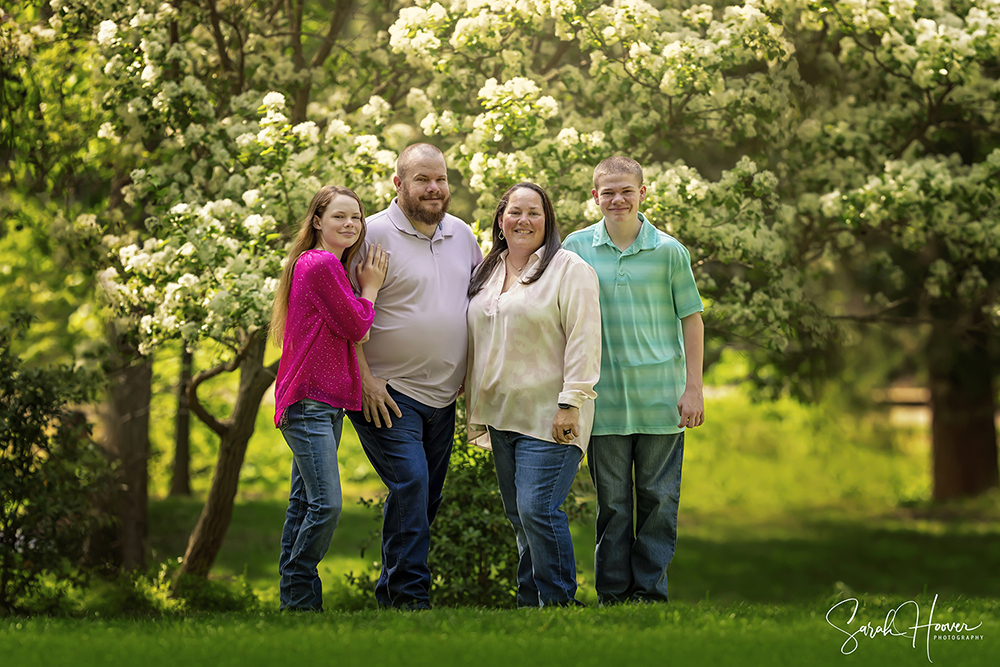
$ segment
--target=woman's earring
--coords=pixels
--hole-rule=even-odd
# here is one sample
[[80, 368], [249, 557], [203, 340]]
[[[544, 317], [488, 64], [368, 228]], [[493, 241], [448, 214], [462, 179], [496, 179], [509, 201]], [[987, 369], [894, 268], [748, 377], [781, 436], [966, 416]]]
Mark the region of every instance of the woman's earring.
[[502, 229], [499, 233], [498, 238], [499, 240], [503, 240], [505, 239]]

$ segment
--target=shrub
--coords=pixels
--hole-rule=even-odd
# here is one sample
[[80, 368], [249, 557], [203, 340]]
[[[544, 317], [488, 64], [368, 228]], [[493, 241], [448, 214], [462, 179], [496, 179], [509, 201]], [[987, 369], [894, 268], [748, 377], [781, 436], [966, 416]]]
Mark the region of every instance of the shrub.
[[110, 490], [110, 465], [90, 437], [90, 427], [84, 415], [66, 406], [86, 402], [95, 383], [91, 377], [66, 367], [25, 369], [11, 349], [13, 342], [24, 335], [31, 318], [20, 312], [0, 327], [0, 501], [0, 613], [21, 609], [19, 602], [31, 597], [44, 575], [57, 581], [81, 576], [80, 567], [87, 552], [89, 536], [110, 521], [99, 509], [101, 498]]
[[[516, 603], [518, 552], [514, 533], [504, 511], [491, 453], [469, 444], [463, 426], [466, 422], [463, 397], [458, 399], [456, 421], [457, 425], [450, 465], [443, 491], [443, 500], [432, 526], [428, 563], [432, 576], [431, 600], [435, 605], [452, 606], [513, 607]], [[562, 507], [571, 521], [594, 522], [593, 510], [583, 498], [594, 493], [590, 483], [579, 475]], [[355, 602], [359, 595], [369, 596], [378, 576], [378, 562], [373, 568], [357, 576], [352, 572], [346, 575], [349, 599]], [[362, 500], [362, 504], [372, 509], [374, 520], [381, 522], [381, 509], [377, 502]], [[378, 540], [380, 534], [376, 529], [362, 545], [362, 553]]]
[[244, 573], [235, 579], [231, 586], [225, 582], [182, 573], [174, 586], [174, 596], [184, 601], [184, 611], [221, 612], [239, 612], [256, 610], [259, 602]]
[[[433, 578], [431, 596], [435, 604], [448, 606], [467, 605], [494, 607], [512, 607], [515, 603], [518, 555], [514, 533], [504, 512], [496, 477], [492, 454], [467, 443], [464, 429], [459, 427], [443, 492], [444, 497], [432, 528], [432, 538], [428, 562]], [[465, 424], [461, 416], [458, 424]]]

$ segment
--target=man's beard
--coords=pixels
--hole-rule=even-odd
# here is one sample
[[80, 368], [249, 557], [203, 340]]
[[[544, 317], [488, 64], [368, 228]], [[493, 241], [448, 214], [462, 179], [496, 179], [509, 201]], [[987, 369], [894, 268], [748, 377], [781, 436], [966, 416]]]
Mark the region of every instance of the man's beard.
[[422, 201], [417, 197], [411, 196], [404, 189], [398, 193], [398, 205], [407, 217], [412, 221], [428, 225], [437, 225], [443, 220], [444, 216], [447, 211], [450, 204], [450, 194], [437, 201], [442, 201], [441, 210], [436, 212], [427, 210], [422, 206]]

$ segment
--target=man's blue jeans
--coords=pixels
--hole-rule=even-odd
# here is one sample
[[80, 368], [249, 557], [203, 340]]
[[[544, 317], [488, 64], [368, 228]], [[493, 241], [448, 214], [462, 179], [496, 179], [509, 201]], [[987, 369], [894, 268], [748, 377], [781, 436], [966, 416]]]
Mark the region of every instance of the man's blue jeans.
[[348, 412], [367, 456], [389, 491], [383, 507], [382, 567], [374, 595], [379, 606], [412, 609], [429, 608], [431, 576], [427, 563], [430, 541], [430, 528], [442, 499], [442, 491], [454, 438], [455, 403], [443, 408], [433, 408], [408, 397], [389, 387], [388, 391], [402, 413], [402, 418], [392, 417], [392, 428], [378, 428], [366, 421], [362, 412]]
[[[597, 492], [597, 543], [595, 555], [595, 583], [601, 605], [633, 600], [650, 601], [668, 601], [667, 568], [674, 555], [681, 480], [684, 432], [673, 434], [647, 434], [592, 436], [588, 453], [588, 464]], [[633, 466], [635, 483], [635, 523], [633, 527]]]
[[281, 609], [322, 611], [322, 585], [316, 568], [328, 549], [342, 509], [342, 500], [337, 455], [345, 410], [315, 400], [304, 399], [286, 408], [281, 421], [282, 434], [293, 454], [290, 495], [281, 540], [281, 555], [279, 560]]
[[575, 560], [567, 515], [559, 508], [567, 497], [582, 457], [582, 451], [575, 446], [545, 441], [511, 431], [499, 431], [489, 426], [490, 435], [498, 481], [505, 512], [515, 531], [519, 556], [517, 598], [517, 607], [562, 606], [580, 604], [574, 599], [577, 588]]

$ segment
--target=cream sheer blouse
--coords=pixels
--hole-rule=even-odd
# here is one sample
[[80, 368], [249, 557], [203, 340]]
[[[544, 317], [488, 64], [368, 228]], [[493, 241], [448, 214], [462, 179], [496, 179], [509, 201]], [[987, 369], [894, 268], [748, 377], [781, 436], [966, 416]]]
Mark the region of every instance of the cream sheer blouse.
[[544, 246], [530, 256], [520, 278], [504, 294], [505, 263], [501, 262], [480, 291], [470, 302], [467, 315], [469, 336], [467, 376], [465, 382], [470, 442], [489, 448], [486, 425], [552, 442], [552, 424], [560, 402], [580, 407], [579, 436], [572, 443], [586, 451], [593, 423], [595, 386], [599, 378], [601, 357], [601, 323], [598, 280], [595, 271], [574, 253], [560, 249], [540, 279], [528, 285], [523, 281], [533, 275], [541, 259]]

